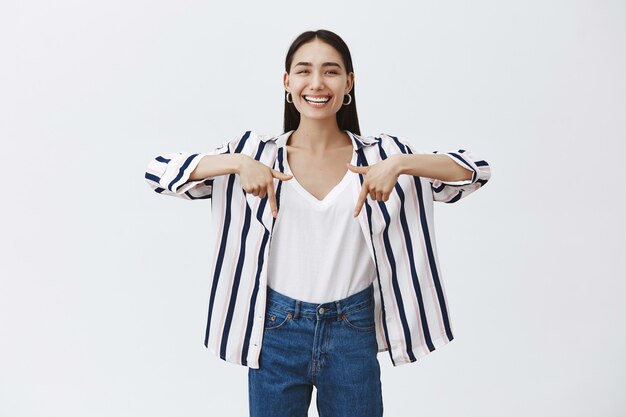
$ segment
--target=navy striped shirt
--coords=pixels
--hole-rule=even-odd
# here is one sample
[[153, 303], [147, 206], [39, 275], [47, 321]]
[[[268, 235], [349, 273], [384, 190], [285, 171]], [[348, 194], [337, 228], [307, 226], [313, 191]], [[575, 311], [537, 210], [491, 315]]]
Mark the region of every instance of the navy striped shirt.
[[[267, 263], [274, 222], [267, 197], [262, 199], [244, 191], [237, 174], [222, 175], [189, 182], [190, 174], [205, 155], [241, 153], [284, 173], [284, 150], [291, 131], [277, 136], [263, 136], [248, 130], [208, 153], [175, 153], [159, 156], [150, 161], [145, 176], [150, 187], [157, 193], [191, 200], [212, 198], [212, 223], [215, 241], [210, 273], [211, 279], [205, 345], [212, 353], [229, 362], [258, 369], [263, 335], [267, 278]], [[453, 334], [433, 233], [433, 201], [456, 202], [484, 185], [490, 179], [490, 168], [487, 162], [474, 157], [468, 150], [443, 153], [457, 163], [473, 172], [471, 179], [453, 182], [401, 174], [388, 201], [374, 201], [368, 196], [358, 220], [376, 267], [376, 278], [374, 282], [376, 333], [379, 351], [388, 351], [394, 366], [413, 362], [452, 340]], [[417, 153], [410, 144], [386, 133], [376, 137], [363, 137], [347, 132], [351, 138], [358, 166], [372, 165], [393, 155]], [[350, 190], [356, 206], [364, 176], [353, 172]], [[282, 181], [275, 179], [275, 191], [280, 214], [280, 194]]]

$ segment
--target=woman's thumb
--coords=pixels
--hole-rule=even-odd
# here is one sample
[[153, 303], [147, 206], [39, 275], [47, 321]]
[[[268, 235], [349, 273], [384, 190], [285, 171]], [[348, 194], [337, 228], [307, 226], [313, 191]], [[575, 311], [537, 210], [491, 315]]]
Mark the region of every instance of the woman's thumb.
[[273, 176], [281, 180], [288, 180], [292, 178], [293, 177], [292, 175], [281, 172], [274, 169], [272, 169]]
[[365, 166], [355, 166], [349, 163], [347, 163], [347, 166], [350, 171], [357, 173], [366, 173], [369, 167]]

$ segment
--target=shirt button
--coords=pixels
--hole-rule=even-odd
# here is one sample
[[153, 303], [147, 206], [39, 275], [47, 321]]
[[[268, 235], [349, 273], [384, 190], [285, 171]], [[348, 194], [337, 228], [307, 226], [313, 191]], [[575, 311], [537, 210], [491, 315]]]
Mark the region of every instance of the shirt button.
[[325, 310], [322, 306], [318, 311], [319, 311], [319, 314], [324, 314]]

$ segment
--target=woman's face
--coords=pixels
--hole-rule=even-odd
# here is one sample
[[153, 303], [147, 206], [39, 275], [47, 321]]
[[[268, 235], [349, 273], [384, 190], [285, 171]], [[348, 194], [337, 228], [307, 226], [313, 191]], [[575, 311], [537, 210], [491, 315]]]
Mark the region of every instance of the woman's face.
[[306, 118], [322, 120], [334, 116], [341, 107], [346, 94], [353, 88], [354, 76], [353, 72], [347, 73], [341, 56], [338, 51], [328, 44], [316, 39], [301, 46], [294, 54], [289, 72], [284, 74], [284, 86], [286, 91], [290, 92], [293, 99], [293, 103], [300, 114], [301, 118]]

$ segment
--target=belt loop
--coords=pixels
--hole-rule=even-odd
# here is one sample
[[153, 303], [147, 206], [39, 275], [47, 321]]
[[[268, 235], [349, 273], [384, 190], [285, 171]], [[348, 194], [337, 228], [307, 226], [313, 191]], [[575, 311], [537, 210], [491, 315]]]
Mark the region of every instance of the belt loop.
[[339, 301], [334, 302], [336, 303], [337, 315], [337, 319], [338, 321], [342, 319], [342, 315], [341, 304]]
[[297, 300], [296, 299], [295, 305], [294, 320], [298, 320], [300, 317], [300, 307], [301, 301]]

